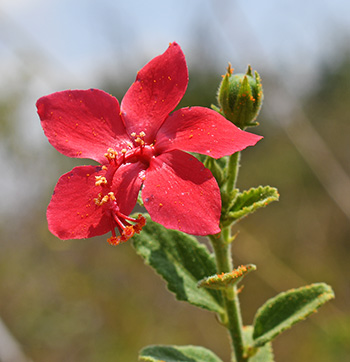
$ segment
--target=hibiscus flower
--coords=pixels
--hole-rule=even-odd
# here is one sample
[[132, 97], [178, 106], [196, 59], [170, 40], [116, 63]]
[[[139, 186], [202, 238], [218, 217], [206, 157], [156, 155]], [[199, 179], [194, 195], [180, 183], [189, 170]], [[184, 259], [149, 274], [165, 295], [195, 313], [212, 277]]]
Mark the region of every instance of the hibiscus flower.
[[[135, 206], [140, 188], [144, 205], [153, 220], [169, 228], [197, 235], [208, 235], [220, 232], [219, 224], [221, 209], [220, 190], [211, 172], [200, 162], [187, 152], [194, 152], [217, 158], [232, 154], [256, 143], [261, 137], [241, 130], [213, 110], [201, 107], [182, 108], [170, 114], [184, 95], [188, 82], [188, 72], [184, 55], [178, 44], [172, 43], [163, 54], [153, 59], [138, 72], [136, 79], [125, 95], [120, 106], [116, 98], [100, 90], [72, 90], [54, 93], [37, 100], [37, 108], [44, 131], [50, 143], [63, 154], [70, 157], [87, 158], [97, 161], [101, 166], [78, 166], [59, 179], [47, 211], [49, 228], [52, 233], [62, 239], [86, 238], [112, 232], [112, 237], [108, 240], [113, 244], [126, 240], [141, 229], [145, 221], [141, 215], [136, 220], [128, 216]], [[116, 237], [115, 228], [119, 230], [121, 236]]]

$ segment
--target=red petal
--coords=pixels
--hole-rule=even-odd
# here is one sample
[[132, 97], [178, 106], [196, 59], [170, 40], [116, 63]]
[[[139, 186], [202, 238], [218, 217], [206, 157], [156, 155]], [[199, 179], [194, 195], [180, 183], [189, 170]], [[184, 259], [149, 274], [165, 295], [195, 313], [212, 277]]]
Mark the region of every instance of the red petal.
[[262, 137], [248, 132], [243, 131], [227, 120], [217, 112], [207, 108], [199, 107], [182, 108], [170, 115], [165, 121], [157, 133], [155, 146], [157, 151], [161, 153], [168, 150], [179, 149], [190, 152], [195, 152], [208, 155], [214, 158], [219, 158], [242, 150], [249, 146], [255, 145]]
[[99, 166], [80, 166], [61, 176], [55, 188], [55, 190], [47, 210], [47, 217], [50, 231], [55, 235], [61, 239], [74, 239], [87, 238], [104, 234], [111, 230], [112, 226], [110, 217], [105, 215], [102, 207], [97, 206], [94, 201], [98, 194], [101, 190], [101, 186], [95, 186], [96, 181], [95, 176], [100, 175], [104, 173]]
[[[105, 234], [113, 228], [110, 216], [104, 207], [98, 206], [95, 204], [94, 200], [102, 190], [100, 186], [95, 185], [96, 180], [95, 176], [104, 175], [105, 173], [100, 166], [79, 166], [61, 177], [57, 184], [47, 211], [47, 215], [50, 231], [55, 235], [62, 239], [74, 239], [87, 238]], [[124, 214], [128, 215], [133, 209], [136, 203], [138, 194], [143, 179], [138, 176], [145, 166], [141, 163], [122, 165], [118, 170], [113, 179], [113, 184], [110, 190], [114, 192], [119, 209]]]
[[119, 104], [116, 98], [100, 90], [92, 89], [88, 90], [79, 90], [58, 92], [41, 98], [37, 101], [37, 107], [44, 131], [50, 142], [56, 149], [68, 157], [87, 158], [93, 159], [101, 163], [106, 163], [104, 155], [109, 147], [115, 148], [118, 144], [122, 149], [129, 139], [126, 134], [124, 125], [120, 115]]
[[219, 223], [221, 208], [220, 190], [211, 172], [207, 169], [194, 157], [181, 151], [171, 151], [153, 159], [152, 160], [146, 174], [142, 196], [144, 204], [150, 215], [153, 221], [157, 222], [171, 229], [176, 229], [190, 234], [201, 235], [208, 235], [220, 232]]
[[186, 90], [188, 81], [188, 73], [184, 55], [179, 45], [175, 43], [171, 43], [165, 53], [153, 59], [140, 70], [137, 75], [136, 80], [126, 93], [121, 103], [122, 115], [124, 119], [128, 135], [134, 132], [138, 134], [142, 131], [146, 134], [145, 139], [147, 143], [152, 143], [156, 132], [166, 117], [177, 105], [183, 96]]
[[140, 188], [143, 181], [142, 177], [143, 171], [146, 167], [143, 163], [139, 162], [123, 165], [118, 169], [114, 177], [113, 182], [113, 191], [114, 191], [117, 203], [120, 209], [125, 215], [129, 215], [132, 211], [135, 206]]

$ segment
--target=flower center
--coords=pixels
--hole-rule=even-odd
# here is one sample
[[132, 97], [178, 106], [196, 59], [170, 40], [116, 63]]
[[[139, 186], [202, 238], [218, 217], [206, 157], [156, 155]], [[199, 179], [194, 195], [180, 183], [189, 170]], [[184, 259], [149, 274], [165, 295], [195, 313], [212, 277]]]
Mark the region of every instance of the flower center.
[[[96, 176], [95, 185], [101, 187], [101, 191], [94, 200], [95, 204], [99, 207], [104, 207], [106, 213], [110, 214], [111, 220], [111, 227], [112, 237], [107, 240], [111, 245], [117, 245], [130, 239], [135, 233], [139, 233], [146, 222], [145, 218], [141, 215], [136, 219], [123, 214], [119, 208], [114, 194], [111, 190], [113, 183], [113, 177], [121, 165], [128, 163], [133, 163], [140, 162], [148, 166], [152, 158], [156, 156], [155, 148], [153, 144], [149, 145], [144, 142], [145, 133], [141, 131], [138, 135], [134, 132], [130, 134], [134, 141], [127, 144], [128, 148], [124, 148], [118, 152], [110, 147], [104, 155], [108, 161], [108, 165], [103, 165], [102, 169], [107, 172], [103, 175]], [[120, 236], [116, 236], [115, 228], [119, 228]]]

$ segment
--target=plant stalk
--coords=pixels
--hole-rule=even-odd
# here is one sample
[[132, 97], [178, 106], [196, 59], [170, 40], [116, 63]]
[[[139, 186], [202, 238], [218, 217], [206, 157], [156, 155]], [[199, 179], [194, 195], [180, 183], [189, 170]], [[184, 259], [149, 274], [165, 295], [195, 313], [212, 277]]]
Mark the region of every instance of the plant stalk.
[[[239, 300], [238, 295], [237, 288], [235, 285], [228, 287], [222, 291], [223, 295], [225, 308], [227, 313], [227, 327], [231, 337], [234, 359], [237, 362], [245, 362], [249, 359], [244, 355], [243, 326]], [[222, 229], [220, 235], [213, 235], [209, 236], [214, 250], [218, 274], [231, 272], [234, 268], [231, 253], [231, 225]], [[228, 164], [227, 180], [225, 193], [226, 192], [229, 196], [235, 188], [238, 175], [240, 159], [240, 152], [237, 152], [230, 156]]]
[[[228, 318], [227, 327], [231, 338], [233, 350], [236, 362], [246, 362], [247, 358], [244, 356], [243, 327], [238, 295], [237, 293], [236, 286], [231, 286], [223, 290], [224, 303]], [[219, 274], [233, 271], [233, 265], [231, 255], [231, 244], [221, 236], [227, 234], [222, 232], [219, 237], [213, 236], [209, 236], [212, 243], [215, 254], [217, 266], [217, 271]]]
[[229, 194], [235, 189], [239, 171], [240, 161], [241, 152], [237, 152], [230, 156], [228, 164], [228, 173], [227, 171], [228, 176], [227, 180], [226, 189], [227, 194]]

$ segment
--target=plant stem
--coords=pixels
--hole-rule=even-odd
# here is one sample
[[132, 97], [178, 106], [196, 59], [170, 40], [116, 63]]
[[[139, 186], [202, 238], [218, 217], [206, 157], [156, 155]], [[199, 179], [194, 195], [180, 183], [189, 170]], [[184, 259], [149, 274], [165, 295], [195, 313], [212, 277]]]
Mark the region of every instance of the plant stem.
[[[236, 286], [232, 286], [226, 288], [223, 292], [224, 303], [228, 320], [227, 327], [231, 337], [233, 350], [235, 357], [235, 361], [240, 362], [244, 362], [248, 359], [244, 356], [243, 327], [242, 320], [239, 301]], [[233, 271], [233, 265], [231, 255], [231, 244], [221, 235], [230, 235], [230, 232], [222, 232], [219, 237], [213, 236], [209, 236], [214, 249], [216, 260], [218, 273], [225, 273]]]
[[240, 163], [240, 158], [241, 152], [237, 152], [230, 156], [228, 164], [228, 177], [226, 186], [226, 190], [228, 194], [234, 190], [236, 186], [236, 182], [237, 180]]
[[[244, 356], [243, 327], [239, 300], [236, 286], [230, 286], [223, 290], [222, 292], [227, 315], [227, 327], [231, 337], [233, 350], [236, 362], [245, 362], [249, 359]], [[217, 268], [217, 273], [227, 273], [233, 271], [233, 263], [231, 253], [231, 226], [223, 228], [218, 236], [214, 235], [209, 236], [215, 253]], [[236, 183], [238, 175], [240, 159], [240, 152], [237, 152], [229, 157], [226, 188], [226, 191], [228, 198], [236, 187]]]

